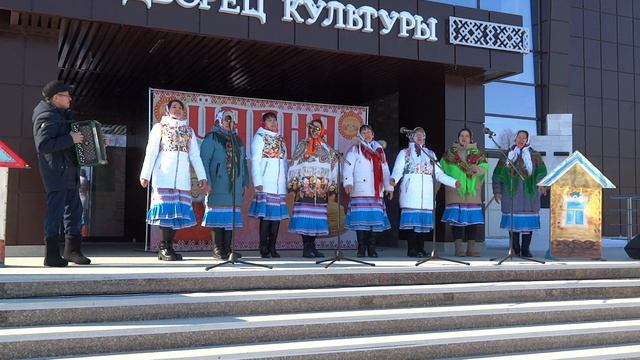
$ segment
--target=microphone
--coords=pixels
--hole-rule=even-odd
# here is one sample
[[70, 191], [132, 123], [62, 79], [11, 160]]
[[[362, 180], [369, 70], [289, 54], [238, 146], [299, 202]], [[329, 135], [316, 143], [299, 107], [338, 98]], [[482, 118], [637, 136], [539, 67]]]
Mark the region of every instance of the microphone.
[[406, 127], [401, 127], [400, 129], [400, 133], [402, 134], [409, 135], [407, 134], [412, 134], [413, 132], [413, 130], [409, 129]]
[[496, 136], [496, 133], [494, 132], [490, 129], [486, 127], [485, 126], [483, 131], [484, 133], [485, 134], [491, 137]]

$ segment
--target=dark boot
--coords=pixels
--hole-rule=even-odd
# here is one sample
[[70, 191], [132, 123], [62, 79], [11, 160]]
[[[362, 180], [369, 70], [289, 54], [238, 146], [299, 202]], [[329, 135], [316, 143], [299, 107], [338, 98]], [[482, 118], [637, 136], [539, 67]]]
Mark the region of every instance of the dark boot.
[[407, 256], [410, 257], [417, 257], [418, 253], [416, 247], [416, 233], [412, 233], [407, 241]]
[[212, 255], [214, 259], [226, 259], [229, 255], [224, 253], [224, 238], [223, 229], [214, 228], [216, 229], [211, 230], [212, 242]]
[[366, 242], [364, 238], [364, 234], [365, 232], [361, 230], [356, 230], [357, 242], [357, 257], [365, 257], [366, 255], [366, 251], [367, 247], [366, 246]]
[[369, 257], [377, 258], [378, 256], [377, 252], [376, 251], [376, 241], [374, 233], [371, 230], [366, 233], [367, 241], [367, 252]]
[[314, 236], [313, 239], [311, 243], [311, 247], [315, 257], [325, 257], [325, 255], [321, 252], [317, 250], [315, 242], [316, 238]]
[[532, 233], [523, 233], [522, 235], [522, 239], [521, 256], [524, 257], [532, 257], [532, 253], [530, 251], [530, 245], [532, 238]]
[[419, 258], [423, 258], [427, 256], [427, 255], [424, 249], [424, 243], [428, 233], [418, 233], [416, 237], [416, 243], [415, 243], [417, 254], [416, 256]]
[[262, 258], [270, 258], [271, 254], [269, 246], [270, 244], [269, 221], [262, 219], [261, 218], [259, 228], [259, 251]]
[[520, 233], [518, 232], [513, 232], [511, 235], [512, 246], [514, 251], [514, 255], [519, 256], [521, 255], [520, 238]]
[[271, 224], [269, 228], [269, 250], [271, 257], [275, 258], [279, 258], [281, 257], [279, 253], [277, 253], [276, 246], [276, 242], [279, 230], [280, 221], [270, 221]]
[[68, 265], [68, 261], [64, 259], [60, 256], [59, 241], [59, 236], [54, 238], [45, 238], [45, 251], [44, 266], [53, 267], [64, 267]]
[[81, 265], [87, 265], [91, 263], [91, 260], [83, 255], [81, 251], [81, 246], [82, 238], [79, 236], [65, 235], [65, 247], [64, 249], [63, 258], [69, 262], [72, 262]]
[[303, 241], [303, 252], [302, 256], [305, 258], [315, 258], [315, 254], [313, 250], [313, 244], [314, 238], [312, 237], [303, 235], [302, 237]]
[[162, 238], [161, 237], [160, 249], [158, 255], [158, 260], [167, 261], [175, 261], [182, 260], [182, 256], [176, 253], [172, 246], [172, 243], [176, 232], [177, 231], [173, 229], [168, 227], [160, 227]]
[[[231, 254], [232, 250], [232, 243], [231, 245], [232, 239], [232, 231], [230, 230], [224, 230], [224, 244], [225, 252], [227, 255]], [[242, 258], [242, 254], [238, 252], [235, 251], [233, 252], [236, 258]], [[235, 244], [233, 244], [234, 246], [235, 248]]]

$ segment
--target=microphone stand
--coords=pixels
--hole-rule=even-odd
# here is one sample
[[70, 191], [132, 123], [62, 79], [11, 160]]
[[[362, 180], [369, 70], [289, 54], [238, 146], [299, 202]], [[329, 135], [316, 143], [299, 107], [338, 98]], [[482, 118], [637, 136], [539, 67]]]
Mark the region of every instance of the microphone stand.
[[232, 144], [231, 159], [232, 166], [231, 167], [232, 197], [232, 223], [231, 238], [230, 249], [231, 249], [228, 260], [217, 264], [206, 267], [204, 271], [208, 271], [211, 269], [229, 264], [234, 265], [241, 264], [266, 268], [270, 269], [274, 268], [270, 265], [260, 264], [239, 260], [234, 250], [235, 246], [235, 227], [236, 189], [236, 160], [238, 155], [236, 153], [236, 141], [235, 134], [231, 132], [231, 140]]
[[337, 221], [338, 225], [337, 244], [337, 248], [334, 257], [323, 260], [316, 261], [316, 264], [321, 264], [325, 262], [329, 262], [324, 268], [328, 268], [336, 262], [341, 261], [349, 261], [365, 265], [371, 266], [375, 266], [375, 264], [347, 257], [343, 255], [341, 247], [340, 216], [340, 195], [342, 188], [342, 174], [341, 169], [343, 161], [350, 165], [352, 164], [344, 158], [343, 154], [336, 150], [328, 147], [333, 156], [334, 156], [338, 159], [337, 163], [337, 167], [338, 172], [337, 177], [337, 192], [338, 216]]
[[437, 248], [436, 239], [436, 182], [435, 171], [436, 167], [440, 169], [444, 174], [444, 171], [441, 167], [439, 163], [420, 145], [421, 152], [428, 158], [431, 163], [433, 167], [432, 174], [431, 172], [433, 190], [432, 201], [433, 210], [432, 223], [432, 250], [431, 255], [423, 259], [416, 262], [415, 266], [418, 266], [426, 262], [434, 260], [440, 260], [447, 261], [460, 264], [470, 265], [470, 263], [453, 259], [443, 257], [439, 256]]
[[[509, 239], [509, 247], [508, 254], [500, 259], [499, 257], [490, 259], [490, 261], [494, 261], [499, 260], [497, 265], [500, 265], [507, 260], [512, 260], [516, 258], [539, 263], [541, 264], [545, 264], [545, 262], [540, 260], [525, 257], [515, 254], [513, 246], [514, 221], [514, 195], [513, 192], [510, 196], [511, 202], [510, 220]], [[498, 145], [494, 138], [494, 133], [489, 133], [487, 134], [501, 154], [505, 160], [506, 165], [515, 171], [515, 172], [523, 183], [524, 187], [524, 177], [520, 170], [516, 167], [512, 160], [509, 159], [507, 151]], [[488, 206], [490, 203], [486, 205]]]

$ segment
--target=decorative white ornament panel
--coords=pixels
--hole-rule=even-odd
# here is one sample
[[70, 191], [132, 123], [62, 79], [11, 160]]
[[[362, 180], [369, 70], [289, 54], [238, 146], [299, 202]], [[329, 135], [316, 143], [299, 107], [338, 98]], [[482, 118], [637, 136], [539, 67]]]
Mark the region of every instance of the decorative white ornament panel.
[[500, 50], [525, 54], [529, 53], [530, 43], [529, 32], [527, 28], [517, 26], [474, 20], [450, 16], [449, 19], [449, 42], [456, 45], [461, 45]]

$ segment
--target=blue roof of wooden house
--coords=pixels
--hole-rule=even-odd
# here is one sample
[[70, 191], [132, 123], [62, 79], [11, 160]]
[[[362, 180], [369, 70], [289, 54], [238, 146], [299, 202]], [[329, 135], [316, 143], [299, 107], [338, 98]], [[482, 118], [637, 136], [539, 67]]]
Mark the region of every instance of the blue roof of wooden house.
[[602, 188], [615, 188], [616, 186], [607, 178], [601, 173], [599, 169], [592, 164], [587, 158], [578, 151], [575, 151], [543, 178], [538, 184], [540, 186], [550, 186], [558, 180], [568, 171], [573, 167], [579, 165], [597, 182], [599, 183]]

